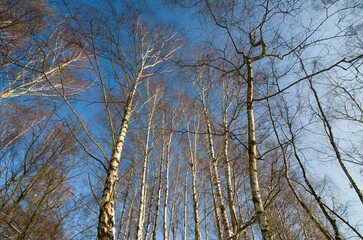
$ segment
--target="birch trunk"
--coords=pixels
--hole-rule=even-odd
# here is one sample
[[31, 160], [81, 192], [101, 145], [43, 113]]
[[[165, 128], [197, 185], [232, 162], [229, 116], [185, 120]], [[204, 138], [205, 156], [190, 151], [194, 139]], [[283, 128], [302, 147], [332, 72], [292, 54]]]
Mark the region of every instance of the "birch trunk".
[[170, 233], [171, 230], [173, 234], [173, 239], [177, 238], [176, 237], [177, 218], [177, 206], [178, 208], [177, 201], [177, 196], [181, 196], [179, 195], [177, 187], [179, 186], [180, 178], [180, 169], [181, 161], [178, 161], [179, 163], [177, 168], [176, 175], [173, 186], [174, 186], [174, 190], [173, 199], [171, 207], [170, 222], [168, 230], [168, 235], [170, 240], [171, 235], [169, 235]]
[[150, 239], [155, 240], [156, 240], [156, 236], [157, 226], [159, 215], [159, 210], [161, 202], [161, 198], [162, 186], [161, 188], [162, 182], [162, 177], [163, 155], [164, 155], [162, 152], [162, 157], [160, 158], [160, 162], [158, 180], [157, 198], [156, 203], [155, 210], [153, 223], [152, 232]]
[[209, 181], [210, 179], [211, 188], [213, 199], [213, 205], [215, 216], [215, 221], [217, 229], [218, 235], [218, 239], [223, 239], [223, 235], [221, 227], [222, 226], [220, 218], [220, 213], [219, 209], [217, 205], [217, 201], [214, 186], [214, 180], [212, 177], [213, 174], [212, 169], [212, 165], [209, 161], [208, 165], [209, 169]]
[[227, 121], [226, 116], [224, 116], [223, 121], [224, 126], [225, 130], [224, 143], [224, 147], [225, 167], [225, 174], [227, 187], [227, 191], [228, 203], [231, 216], [231, 220], [233, 229], [233, 231], [235, 234], [238, 228], [238, 224], [236, 214], [232, 189], [231, 170], [230, 162], [228, 154], [228, 138]]
[[[124, 114], [119, 131], [113, 146], [111, 159], [108, 163], [100, 208], [97, 239], [113, 240], [115, 238], [114, 201], [114, 195], [121, 155], [131, 114], [134, 97], [138, 85], [142, 80], [166, 72], [156, 68], [157, 65], [171, 58], [175, 51], [180, 48], [173, 39], [176, 34], [164, 34], [158, 29], [153, 32], [153, 28], [147, 28], [146, 24], [141, 24], [141, 17], [137, 17], [138, 18], [128, 26], [132, 29], [129, 33], [134, 46], [128, 50], [134, 50], [129, 59], [126, 55], [122, 47], [123, 43], [118, 42], [118, 37], [114, 37], [114, 32], [106, 32], [106, 39], [110, 39], [111, 45], [109, 50], [110, 58], [105, 57], [112, 61], [113, 72], [116, 76], [117, 80], [122, 87], [126, 84], [132, 87], [128, 90], [126, 102], [124, 108]], [[141, 210], [142, 215], [138, 225], [138, 233], [142, 229], [143, 221], [144, 203], [142, 203]], [[146, 189], [143, 187], [141, 193], [143, 202], [146, 194]], [[144, 187], [145, 185], [146, 177], [141, 181]], [[115, 54], [113, 47], [119, 48]], [[120, 69], [115, 69], [114, 64], [119, 66]], [[113, 118], [110, 118], [111, 129], [112, 123]], [[112, 13], [118, 12], [112, 9]], [[148, 73], [144, 73], [146, 68]], [[108, 105], [105, 102], [107, 110]], [[122, 53], [119, 57], [118, 53]], [[126, 28], [120, 31], [125, 31]], [[147, 163], [148, 159], [144, 161]]]
[[184, 218], [183, 235], [183, 240], [187, 240], [187, 206], [188, 196], [187, 192], [188, 188], [188, 171], [186, 171], [185, 183], [184, 188]]
[[252, 63], [251, 59], [247, 58], [247, 64], [248, 76], [247, 83], [248, 81], [247, 92], [247, 105], [248, 127], [248, 145], [249, 165], [249, 169], [250, 185], [252, 193], [252, 200], [254, 205], [256, 217], [258, 223], [261, 231], [262, 236], [264, 240], [273, 240], [274, 238], [271, 232], [265, 212], [260, 192], [259, 185], [257, 167], [257, 154], [255, 132], [255, 125], [253, 107], [253, 74]]
[[190, 155], [190, 162], [189, 160], [190, 169], [192, 177], [192, 190], [193, 208], [194, 214], [195, 234], [195, 239], [197, 240], [201, 240], [201, 235], [199, 221], [198, 199], [196, 187], [197, 176], [196, 169], [196, 161], [197, 141], [196, 143], [197, 139], [198, 138], [194, 137], [194, 152], [191, 145], [190, 133], [188, 128], [188, 143]]
[[148, 180], [149, 158], [149, 150], [150, 134], [152, 125], [152, 121], [156, 105], [157, 98], [154, 95], [154, 101], [150, 113], [148, 121], [148, 125], [144, 152], [144, 162], [142, 172], [141, 188], [140, 201], [139, 214], [138, 218], [137, 233], [136, 238], [137, 240], [141, 240], [143, 236], [143, 232], [145, 220], [146, 208], [145, 208], [147, 196], [148, 184]]
[[204, 223], [205, 229], [205, 240], [208, 240], [208, 220], [207, 215], [208, 217], [207, 201], [206, 197], [204, 197], [204, 212], [205, 220], [204, 218], [205, 224]]
[[152, 209], [154, 202], [154, 198], [156, 189], [155, 191], [154, 187], [151, 191], [151, 195], [150, 195], [148, 203], [149, 203], [146, 209], [145, 210], [145, 215], [147, 211], [147, 215], [146, 222], [145, 233], [143, 239], [149, 239], [150, 229], [152, 221], [151, 220]]
[[[140, 199], [140, 204], [138, 217], [137, 232], [136, 238], [137, 240], [141, 240], [142, 239], [143, 231], [145, 216], [145, 206], [147, 190], [147, 170], [149, 163], [149, 159], [146, 155], [145, 157], [142, 172], [141, 188]], [[148, 134], [146, 143], [148, 146], [149, 132]]]
[[118, 176], [118, 170], [125, 139], [132, 110], [132, 105], [134, 97], [137, 88], [138, 82], [137, 78], [130, 92], [126, 102], [124, 113], [116, 143], [113, 149], [111, 161], [109, 163], [106, 175], [103, 191], [102, 199], [100, 205], [100, 209], [98, 225], [98, 233], [97, 238], [104, 240], [111, 240], [115, 239], [115, 221], [114, 216], [115, 210], [114, 197], [115, 187]]
[[167, 145], [166, 161], [165, 166], [166, 166], [165, 175], [165, 183], [164, 198], [163, 217], [163, 232], [164, 240], [167, 240], [168, 238], [167, 221], [167, 217], [169, 192], [169, 172], [170, 154], [170, 150], [172, 138], [172, 133], [170, 133], [169, 139]]
[[204, 110], [206, 124], [208, 141], [209, 147], [209, 151], [212, 162], [211, 164], [212, 166], [212, 175], [214, 187], [216, 195], [216, 199], [217, 207], [218, 211], [220, 212], [221, 222], [224, 228], [225, 236], [223, 237], [227, 238], [231, 236], [232, 236], [232, 232], [230, 231], [228, 218], [226, 210], [223, 201], [222, 195], [221, 186], [218, 170], [218, 166], [217, 159], [214, 152], [214, 146], [212, 134], [211, 129], [211, 125], [208, 116], [207, 110], [203, 99], [202, 101]]

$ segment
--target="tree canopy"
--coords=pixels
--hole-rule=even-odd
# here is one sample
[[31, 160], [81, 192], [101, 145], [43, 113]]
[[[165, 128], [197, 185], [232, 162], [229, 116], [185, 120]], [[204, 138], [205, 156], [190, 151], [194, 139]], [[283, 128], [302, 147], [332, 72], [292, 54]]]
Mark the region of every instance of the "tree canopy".
[[362, 2], [355, 0], [321, 0], [317, 1], [283, 0], [163, 0], [142, 1], [116, 0], [93, 2], [81, 1], [5, 0], [0, 3], [0, 211], [0, 238], [9, 239], [219, 239], [227, 240], [270, 239], [292, 240], [297, 239], [362, 239], [363, 189], [363, 104], [362, 63], [363, 59]]

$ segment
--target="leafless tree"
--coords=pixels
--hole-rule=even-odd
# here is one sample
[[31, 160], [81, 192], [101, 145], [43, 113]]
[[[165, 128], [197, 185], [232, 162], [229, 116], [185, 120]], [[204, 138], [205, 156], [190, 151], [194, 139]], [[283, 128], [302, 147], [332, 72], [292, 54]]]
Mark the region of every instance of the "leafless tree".
[[[69, 33], [64, 20], [59, 20], [57, 24], [57, 13], [44, 1], [23, 0], [19, 1], [3, 1], [0, 6], [1, 10], [0, 29], [2, 36], [0, 44], [1, 54], [1, 58], [0, 67], [2, 76], [0, 98], [2, 104], [8, 105], [10, 100], [20, 97], [36, 96], [47, 97], [56, 95], [53, 87], [55, 87], [65, 94], [74, 94], [84, 90], [85, 86], [80, 79], [75, 77], [75, 72], [83, 58], [82, 51], [71, 44], [66, 37]], [[48, 81], [52, 82], [52, 87]]]
[[[98, 149], [103, 159], [96, 158], [94, 154], [87, 152], [104, 169], [105, 175], [102, 193], [102, 198], [99, 202], [100, 210], [98, 224], [98, 239], [115, 239], [115, 205], [114, 200], [116, 183], [123, 178], [117, 176], [121, 162], [121, 155], [132, 114], [136, 111], [135, 106], [139, 103], [134, 103], [138, 89], [144, 82], [153, 77], [167, 71], [162, 65], [177, 51], [180, 46], [175, 37], [175, 32], [159, 25], [148, 22], [145, 15], [140, 14], [140, 9], [136, 9], [126, 2], [120, 1], [109, 4], [102, 12], [95, 15], [82, 16], [86, 19], [77, 19], [77, 15], [73, 15], [79, 30], [81, 38], [78, 42], [82, 47], [84, 53], [87, 57], [97, 80], [110, 133], [111, 145], [111, 156], [108, 157], [103, 147], [97, 142], [72, 106], [66, 96], [60, 90], [58, 92], [81, 124], [84, 131]], [[144, 218], [139, 221], [139, 229], [141, 232]], [[118, 6], [124, 6], [123, 11], [118, 11]], [[153, 100], [152, 99], [144, 99], [146, 103]], [[113, 81], [109, 81], [107, 76], [111, 76]], [[143, 206], [140, 213], [145, 211]], [[141, 206], [145, 203], [143, 199]], [[139, 231], [138, 236], [142, 236]]]

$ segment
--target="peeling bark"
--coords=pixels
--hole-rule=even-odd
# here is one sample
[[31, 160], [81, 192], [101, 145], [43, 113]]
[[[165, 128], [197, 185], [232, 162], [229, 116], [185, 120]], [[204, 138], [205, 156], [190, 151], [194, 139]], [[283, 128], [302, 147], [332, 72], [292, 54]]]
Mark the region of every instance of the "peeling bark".
[[102, 200], [100, 204], [100, 209], [98, 227], [98, 233], [97, 238], [104, 240], [111, 240], [115, 239], [115, 230], [114, 207], [114, 196], [115, 186], [117, 181], [118, 175], [118, 170], [125, 139], [128, 127], [129, 120], [131, 116], [131, 110], [134, 97], [138, 83], [136, 80], [131, 90], [125, 106], [124, 114], [116, 143], [113, 149], [112, 157], [109, 163], [103, 190]]

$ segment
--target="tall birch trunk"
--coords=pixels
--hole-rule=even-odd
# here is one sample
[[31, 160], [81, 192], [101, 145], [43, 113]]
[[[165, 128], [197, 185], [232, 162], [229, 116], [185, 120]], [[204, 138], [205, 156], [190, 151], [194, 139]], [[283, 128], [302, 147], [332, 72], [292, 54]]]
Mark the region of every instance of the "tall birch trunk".
[[222, 226], [220, 218], [220, 213], [217, 202], [214, 186], [214, 180], [212, 177], [213, 173], [212, 169], [212, 165], [209, 161], [208, 165], [209, 169], [209, 178], [211, 186], [212, 195], [213, 199], [213, 205], [215, 216], [215, 221], [217, 229], [218, 235], [218, 239], [223, 239], [223, 233], [221, 228]]
[[141, 188], [140, 199], [140, 203], [138, 219], [137, 232], [136, 238], [137, 240], [141, 240], [142, 239], [144, 223], [145, 219], [145, 209], [147, 192], [148, 184], [147, 180], [149, 161], [149, 157], [147, 156], [147, 152], [149, 141], [149, 130], [147, 134], [147, 139], [145, 144], [146, 149], [145, 150], [144, 162], [142, 172]]
[[130, 92], [126, 102], [124, 113], [117, 139], [112, 152], [112, 156], [107, 169], [106, 177], [104, 185], [102, 199], [100, 205], [100, 209], [98, 225], [98, 233], [97, 238], [101, 240], [111, 240], [115, 239], [115, 221], [114, 217], [115, 211], [114, 197], [115, 187], [118, 176], [118, 170], [125, 139], [132, 110], [132, 105], [134, 97], [138, 84], [138, 80], [137, 78]]
[[154, 202], [154, 198], [156, 189], [154, 187], [151, 191], [151, 195], [150, 195], [147, 208], [145, 210], [145, 215], [147, 211], [147, 217], [145, 221], [144, 222], [146, 221], [145, 231], [143, 239], [149, 239], [150, 229], [152, 221], [151, 220], [152, 209]]
[[[156, 240], [156, 236], [157, 226], [159, 216], [161, 200], [162, 185], [162, 181], [163, 159], [164, 154], [162, 153], [160, 160], [159, 172], [158, 177], [158, 183], [157, 196], [155, 210], [154, 216], [153, 223], [152, 231], [150, 239], [155, 240]], [[164, 149], [161, 151], [164, 152]]]
[[216, 195], [216, 198], [217, 208], [220, 214], [221, 222], [224, 228], [225, 236], [223, 237], [227, 238], [233, 235], [229, 227], [229, 223], [227, 214], [223, 201], [222, 195], [221, 186], [218, 170], [218, 164], [217, 159], [214, 152], [214, 147], [213, 138], [211, 130], [211, 125], [208, 117], [208, 113], [205, 104], [204, 99], [202, 99], [202, 103], [203, 105], [206, 124], [208, 142], [210, 157], [212, 161], [211, 165], [212, 167], [212, 174], [213, 182]]
[[252, 200], [254, 205], [256, 217], [258, 223], [261, 231], [262, 236], [264, 240], [273, 240], [274, 238], [271, 232], [265, 212], [261, 197], [258, 178], [257, 165], [257, 154], [255, 132], [255, 125], [253, 107], [253, 82], [254, 84], [253, 76], [253, 72], [252, 63], [251, 59], [247, 58], [246, 60], [247, 64], [248, 76], [247, 83], [248, 81], [247, 92], [247, 105], [248, 127], [248, 145], [249, 165], [249, 169], [250, 185], [252, 193]]
[[[208, 216], [207, 218], [208, 214], [207, 203], [207, 199], [208, 198], [204, 197], [204, 212], [205, 220], [204, 218], [205, 224], [204, 223], [205, 231], [205, 240], [208, 240], [209, 239], [208, 235], [209, 237], [208, 232]], [[206, 188], [205, 186], [204, 188]]]
[[170, 133], [170, 134], [167, 145], [166, 161], [165, 166], [166, 166], [165, 175], [165, 184], [164, 197], [163, 216], [163, 234], [164, 240], [167, 240], [168, 238], [167, 221], [167, 217], [169, 192], [169, 173], [170, 155], [170, 150], [172, 138], [172, 133]]
[[231, 220], [233, 229], [233, 231], [235, 234], [238, 228], [238, 224], [236, 214], [232, 189], [231, 169], [230, 162], [228, 154], [228, 136], [227, 119], [225, 115], [223, 118], [223, 123], [225, 130], [224, 143], [224, 147], [225, 167], [225, 173], [227, 188], [227, 190], [228, 204], [231, 216]]
[[174, 186], [174, 191], [172, 203], [171, 207], [170, 222], [168, 230], [168, 233], [167, 231], [169, 238], [167, 239], [170, 239], [171, 235], [170, 236], [170, 231], [172, 231], [173, 235], [173, 239], [177, 238], [176, 237], [177, 221], [177, 206], [178, 208], [177, 201], [177, 196], [179, 195], [177, 187], [179, 187], [180, 177], [180, 170], [181, 162], [183, 161], [178, 161], [179, 163], [177, 168], [176, 175], [173, 186]]
[[183, 240], [187, 240], [187, 209], [188, 193], [188, 171], [186, 171], [185, 181], [184, 186], [184, 215], [183, 232]]
[[144, 153], [144, 162], [142, 172], [141, 188], [140, 199], [140, 203], [138, 221], [136, 238], [137, 240], [141, 240], [143, 237], [143, 233], [146, 214], [146, 207], [145, 209], [146, 204], [148, 185], [149, 160], [149, 150], [150, 134], [152, 125], [152, 121], [156, 105], [157, 98], [158, 97], [154, 96], [154, 100], [152, 104], [152, 108], [149, 114], [148, 119], [148, 124]]
[[[132, 86], [128, 93], [124, 108], [124, 115], [122, 119], [120, 129], [113, 146], [111, 159], [108, 163], [100, 208], [97, 238], [102, 240], [115, 239], [115, 221], [114, 216], [115, 212], [114, 195], [119, 165], [130, 118], [131, 116], [134, 97], [138, 84], [144, 79], [164, 73], [156, 68], [157, 65], [171, 58], [175, 51], [181, 47], [175, 45], [176, 41], [172, 40], [175, 34], [169, 35], [164, 35], [159, 29], [152, 32], [152, 28], [144, 28], [144, 24], [141, 24], [141, 16], [134, 22], [128, 26], [131, 27], [130, 36], [134, 44], [132, 48], [134, 51], [128, 59], [122, 47], [123, 43], [118, 42], [118, 38], [114, 38], [113, 32], [106, 33], [106, 38], [112, 40], [110, 42], [112, 46], [109, 50], [110, 58], [107, 58], [112, 61], [112, 67], [117, 64], [121, 69], [113, 68], [113, 72], [121, 85], [126, 84], [120, 80], [125, 78], [125, 81]], [[122, 53], [120, 56], [111, 49], [114, 47], [121, 48], [115, 52]], [[146, 191], [144, 188], [141, 192], [143, 199], [146, 195]], [[139, 221], [138, 228], [142, 230], [143, 221]], [[141, 181], [145, 187], [146, 177]], [[142, 216], [144, 211], [144, 206], [141, 206]], [[113, 118], [109, 117], [111, 126]], [[148, 69], [148, 72], [144, 74], [145, 69]], [[106, 102], [106, 109], [109, 109]], [[144, 162], [148, 162], [147, 158]]]
[[197, 141], [196, 143], [197, 139], [198, 138], [194, 137], [194, 151], [193, 151], [191, 143], [190, 134], [188, 128], [188, 143], [190, 155], [190, 160], [189, 162], [192, 179], [192, 192], [193, 208], [194, 214], [195, 234], [195, 239], [197, 240], [201, 240], [201, 235], [199, 221], [198, 199], [196, 187], [197, 181], [196, 165], [196, 161]]

